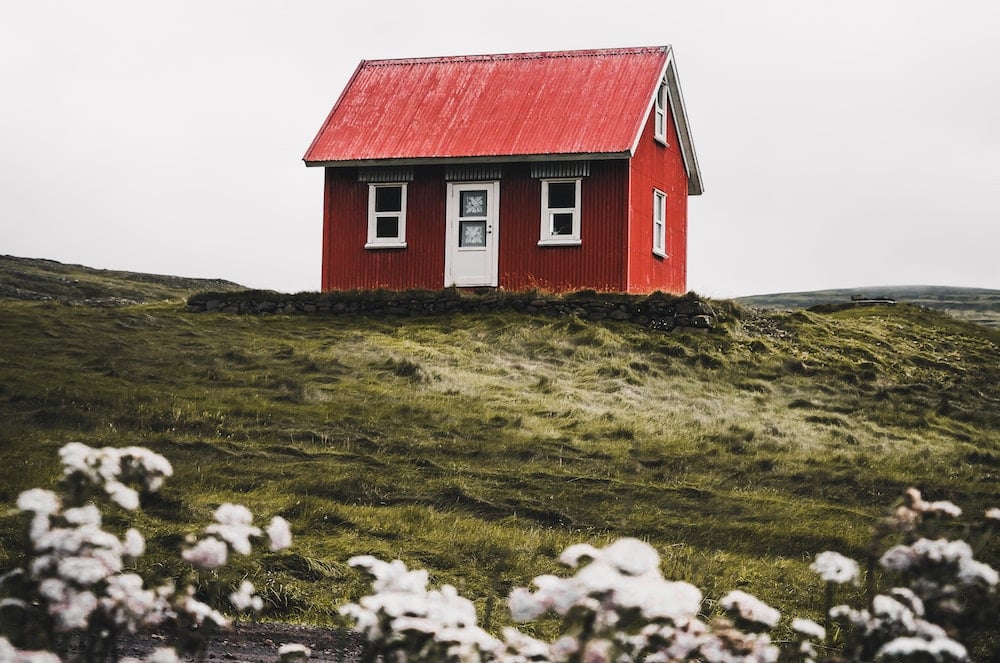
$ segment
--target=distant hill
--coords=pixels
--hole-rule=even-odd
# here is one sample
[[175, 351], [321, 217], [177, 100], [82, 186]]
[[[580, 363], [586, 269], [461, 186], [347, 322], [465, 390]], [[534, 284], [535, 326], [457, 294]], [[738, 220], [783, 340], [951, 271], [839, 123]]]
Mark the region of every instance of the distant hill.
[[66, 303], [102, 306], [117, 306], [185, 298], [195, 292], [207, 290], [218, 291], [241, 290], [244, 286], [224, 280], [189, 278], [122, 271], [103, 270], [72, 264], [65, 264], [52, 260], [25, 258], [3, 255], [0, 259], [0, 298], [28, 300], [52, 300]]
[[963, 320], [1000, 328], [1000, 290], [939, 286], [908, 285], [904, 286], [884, 286], [755, 295], [734, 299], [739, 303], [753, 307], [779, 309], [805, 309], [821, 305], [850, 304], [857, 297], [872, 299], [891, 299], [901, 303], [906, 303], [944, 311]]

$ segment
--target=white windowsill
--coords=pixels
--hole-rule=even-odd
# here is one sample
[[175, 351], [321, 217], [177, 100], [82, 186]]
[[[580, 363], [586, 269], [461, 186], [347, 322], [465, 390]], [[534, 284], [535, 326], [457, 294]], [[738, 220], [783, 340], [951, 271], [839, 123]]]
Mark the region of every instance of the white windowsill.
[[662, 258], [668, 258], [668, 254], [665, 252], [657, 249], [653, 249], [652, 252], [655, 255]]
[[565, 239], [542, 239], [538, 241], [537, 245], [541, 247], [550, 246], [580, 246], [582, 243], [581, 239], [567, 238]]
[[391, 243], [385, 242], [386, 243], [381, 242], [379, 243], [366, 243], [364, 246], [365, 249], [394, 249], [407, 248], [407, 242], [395, 242]]
[[669, 147], [669, 143], [667, 142], [665, 137], [658, 136], [654, 136], [654, 140], [665, 147]]

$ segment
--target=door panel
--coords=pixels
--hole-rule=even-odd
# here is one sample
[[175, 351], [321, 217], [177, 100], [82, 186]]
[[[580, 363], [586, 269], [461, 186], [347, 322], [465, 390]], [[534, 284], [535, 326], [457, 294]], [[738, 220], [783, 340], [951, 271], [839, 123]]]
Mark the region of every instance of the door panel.
[[498, 285], [499, 181], [469, 183], [448, 183], [448, 189], [445, 274], [445, 286], [473, 287]]

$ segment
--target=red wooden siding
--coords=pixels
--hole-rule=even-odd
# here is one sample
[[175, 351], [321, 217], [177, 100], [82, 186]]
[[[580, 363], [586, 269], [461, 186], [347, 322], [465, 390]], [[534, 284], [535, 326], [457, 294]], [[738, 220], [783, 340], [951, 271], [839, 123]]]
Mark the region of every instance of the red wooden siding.
[[[654, 122], [652, 112], [648, 118], [631, 164], [630, 194], [632, 202], [628, 246], [628, 275], [627, 292], [644, 293], [659, 290], [680, 293], [686, 292], [687, 220], [688, 176], [680, 150], [675, 124], [668, 114], [666, 147], [653, 138]], [[666, 259], [652, 254], [652, 212], [654, 187], [667, 194], [666, 225]]]
[[357, 181], [357, 171], [353, 168], [326, 168], [326, 208], [324, 212], [324, 266], [322, 286], [325, 290], [375, 289], [381, 288], [399, 290], [415, 288], [438, 289], [443, 288], [444, 268], [445, 203], [443, 167], [419, 168], [407, 188], [406, 249], [366, 249], [368, 184]]
[[529, 178], [527, 166], [515, 172], [513, 177], [505, 176], [501, 186], [500, 286], [510, 290], [541, 289], [556, 292], [584, 289], [604, 291], [622, 291], [625, 287], [625, 247], [627, 227], [628, 161], [623, 160], [595, 161], [590, 163], [590, 174], [581, 180], [581, 246], [539, 246], [541, 185], [539, 179]]

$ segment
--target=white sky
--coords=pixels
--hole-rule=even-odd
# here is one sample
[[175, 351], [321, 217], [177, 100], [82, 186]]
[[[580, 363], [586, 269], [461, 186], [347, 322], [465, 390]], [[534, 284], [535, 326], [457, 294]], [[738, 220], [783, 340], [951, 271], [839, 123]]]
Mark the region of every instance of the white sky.
[[108, 268], [232, 280], [248, 286], [286, 291], [317, 290], [321, 279], [322, 169], [304, 167], [300, 159], [360, 59], [672, 44], [707, 192], [689, 205], [689, 289], [715, 297], [868, 285], [927, 284], [1000, 288], [1000, 4], [994, 0], [939, 2], [920, 0], [718, 0], [500, 1], [404, 0], [9, 0], [0, 12], [0, 253]]

